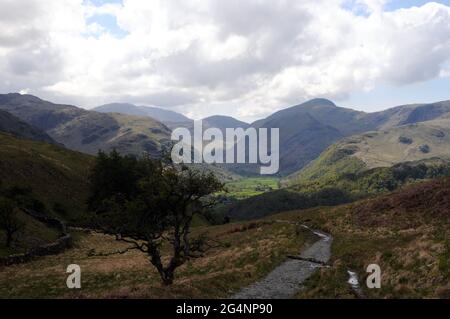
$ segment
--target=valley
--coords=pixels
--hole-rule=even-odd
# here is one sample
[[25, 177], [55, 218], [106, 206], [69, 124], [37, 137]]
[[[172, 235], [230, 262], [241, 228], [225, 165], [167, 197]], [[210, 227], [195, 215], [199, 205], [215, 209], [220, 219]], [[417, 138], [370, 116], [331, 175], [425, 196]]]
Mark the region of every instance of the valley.
[[279, 189], [279, 179], [272, 177], [252, 177], [242, 178], [242, 177], [237, 180], [229, 182], [225, 184], [226, 190], [227, 191], [222, 194], [233, 199], [239, 200], [259, 195], [268, 192]]
[[[226, 298], [266, 276], [290, 256], [306, 250], [319, 240], [311, 231], [298, 225], [307, 224], [312, 228], [321, 228], [333, 234], [329, 267], [320, 268], [297, 289], [296, 298], [357, 298], [348, 282], [347, 269], [355, 271], [361, 282], [365, 283], [365, 269], [368, 264], [378, 263], [383, 271], [382, 289], [371, 290], [361, 285], [365, 295], [372, 298], [400, 298], [405, 297], [448, 298], [450, 291], [448, 284], [450, 245], [448, 224], [449, 220], [448, 203], [450, 183], [446, 180], [424, 183], [379, 198], [333, 208], [316, 208], [311, 210], [286, 212], [262, 219], [219, 226], [195, 227], [194, 233], [207, 232], [216, 246], [202, 258], [193, 260], [181, 268], [174, 286], [167, 287], [160, 284], [155, 273], [149, 266], [145, 255], [139, 252], [107, 255], [112, 252], [122, 249], [127, 245], [118, 243], [111, 237], [85, 230], [71, 230], [75, 238], [74, 248], [57, 256], [44, 257], [27, 264], [13, 266], [0, 270], [0, 276], [4, 284], [0, 290], [0, 296], [27, 297], [112, 298]], [[65, 287], [65, 265], [76, 261], [84, 268], [82, 291], [69, 292]], [[435, 203], [429, 206], [431, 197]]]
[[[134, 311], [162, 318], [263, 318], [301, 316], [309, 309], [316, 316], [330, 311], [332, 317], [391, 312], [382, 306], [394, 303], [405, 317], [408, 311], [429, 315], [439, 309], [434, 304], [447, 304], [450, 299], [450, 0], [301, 0], [195, 1], [157, 0], [0, 0], [0, 299], [3, 317], [33, 308], [16, 304], [68, 299], [77, 306], [44, 312], [61, 317], [68, 311], [73, 316], [95, 315], [90, 306], [98, 303], [100, 314], [127, 317]], [[145, 300], [141, 302], [119, 302], [124, 299]], [[363, 299], [376, 299], [377, 306]]]
[[[160, 111], [156, 108], [118, 104], [102, 106], [95, 111], [88, 111], [74, 106], [54, 104], [29, 95], [9, 94], [0, 96], [0, 197], [17, 201], [17, 219], [21, 227], [11, 246], [0, 245], [0, 258], [23, 252], [53, 242], [59, 236], [54, 230], [22, 212], [30, 207], [42, 214], [59, 218], [67, 224], [73, 239], [72, 247], [55, 255], [43, 256], [26, 263], [0, 267], [0, 298], [243, 298], [268, 296], [272, 298], [359, 298], [348, 282], [349, 269], [358, 277], [363, 295], [371, 298], [449, 298], [450, 222], [450, 102], [401, 106], [377, 113], [365, 113], [339, 107], [326, 99], [316, 99], [278, 112], [265, 119], [248, 124], [231, 118], [218, 116], [205, 119], [206, 127], [280, 127], [280, 173], [271, 177], [261, 177], [243, 165], [188, 165], [184, 168], [154, 170], [162, 161], [161, 152], [170, 141], [171, 128], [180, 125], [191, 129], [191, 120], [176, 113]], [[172, 284], [163, 284], [149, 254], [136, 249], [142, 242], [119, 241], [108, 231], [101, 232], [91, 205], [95, 203], [102, 213], [115, 213], [115, 205], [139, 214], [143, 205], [171, 210], [171, 205], [179, 202], [168, 191], [184, 193], [189, 186], [201, 196], [210, 195], [217, 203], [204, 214], [187, 218], [191, 227], [189, 235], [207, 248], [194, 258], [187, 258], [178, 268]], [[83, 267], [82, 290], [69, 291], [65, 283], [67, 265], [74, 263]], [[367, 265], [376, 263], [382, 268], [382, 289], [368, 289], [365, 284]], [[169, 242], [158, 244], [164, 264], [169, 264], [173, 245]], [[305, 260], [289, 259], [293, 256], [321, 261], [328, 267], [318, 267]], [[147, 196], [162, 196], [167, 199], [146, 202], [138, 196], [141, 192]], [[163, 230], [160, 238], [173, 235], [171, 231]], [[322, 232], [330, 234], [324, 247]], [[96, 199], [109, 191], [114, 196]], [[281, 288], [275, 292], [267, 292], [271, 286]], [[289, 291], [281, 287], [290, 281]], [[132, 231], [141, 231], [131, 222]], [[122, 218], [113, 214], [106, 219]], [[159, 225], [156, 218], [151, 225]], [[0, 237], [7, 236], [2, 229]], [[320, 230], [315, 234], [308, 229]]]

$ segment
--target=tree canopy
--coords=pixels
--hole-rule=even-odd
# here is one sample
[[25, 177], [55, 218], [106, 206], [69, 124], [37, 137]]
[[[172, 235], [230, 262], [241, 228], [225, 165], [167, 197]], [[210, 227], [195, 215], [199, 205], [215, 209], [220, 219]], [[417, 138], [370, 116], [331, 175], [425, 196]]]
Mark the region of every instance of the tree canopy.
[[[91, 195], [88, 205], [95, 214], [95, 226], [107, 233], [115, 235], [118, 240], [124, 241], [130, 244], [130, 249], [138, 249], [148, 254], [151, 262], [156, 267], [165, 285], [173, 282], [175, 269], [182, 265], [190, 258], [197, 257], [202, 250], [200, 238], [190, 239], [191, 224], [193, 217], [197, 214], [203, 214], [215, 203], [213, 194], [221, 190], [223, 186], [212, 173], [205, 173], [185, 167], [172, 164], [170, 160], [158, 159], [153, 159], [147, 156], [139, 158], [128, 156], [122, 156], [114, 150], [111, 154], [99, 153], [90, 177], [91, 185]], [[162, 248], [165, 243], [172, 246], [169, 262], [163, 265]]]

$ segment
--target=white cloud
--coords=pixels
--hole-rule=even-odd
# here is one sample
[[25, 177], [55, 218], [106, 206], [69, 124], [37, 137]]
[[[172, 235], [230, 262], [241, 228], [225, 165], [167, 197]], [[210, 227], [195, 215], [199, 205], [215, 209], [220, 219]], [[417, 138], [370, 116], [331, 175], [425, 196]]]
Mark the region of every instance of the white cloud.
[[[343, 5], [345, 0], [320, 0], [302, 1], [290, 0], [266, 1], [258, 0], [230, 1], [200, 0], [190, 1], [158, 0], [152, 1], [124, 0], [122, 4], [108, 4], [98, 7], [83, 0], [0, 0], [0, 92], [17, 91], [26, 88], [30, 93], [61, 102], [68, 102], [89, 106], [119, 100], [171, 107], [196, 117], [217, 112], [253, 118], [265, 115], [279, 108], [314, 97], [342, 98], [356, 90], [367, 90], [382, 84], [403, 85], [449, 75], [450, 54], [450, 7], [430, 2], [424, 6], [387, 12], [383, 10], [386, 0], [358, 0], [352, 2], [363, 6], [368, 13], [360, 16]], [[126, 32], [125, 36], [118, 36], [96, 21], [96, 16], [106, 14], [116, 18], [118, 26]]]

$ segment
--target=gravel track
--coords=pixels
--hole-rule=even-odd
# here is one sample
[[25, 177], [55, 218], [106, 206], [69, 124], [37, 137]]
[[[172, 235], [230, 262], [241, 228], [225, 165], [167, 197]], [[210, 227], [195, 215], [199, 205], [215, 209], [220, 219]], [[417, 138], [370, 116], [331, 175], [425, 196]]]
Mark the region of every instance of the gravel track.
[[[265, 278], [245, 288], [240, 292], [231, 297], [233, 299], [286, 299], [294, 297], [297, 292], [301, 289], [301, 285], [321, 266], [312, 262], [300, 260], [288, 260], [276, 268]], [[311, 231], [321, 238], [300, 254], [301, 257], [314, 259], [324, 263], [328, 262], [330, 258], [330, 251], [332, 240], [331, 236], [322, 232], [309, 229], [307, 226], [303, 226]]]

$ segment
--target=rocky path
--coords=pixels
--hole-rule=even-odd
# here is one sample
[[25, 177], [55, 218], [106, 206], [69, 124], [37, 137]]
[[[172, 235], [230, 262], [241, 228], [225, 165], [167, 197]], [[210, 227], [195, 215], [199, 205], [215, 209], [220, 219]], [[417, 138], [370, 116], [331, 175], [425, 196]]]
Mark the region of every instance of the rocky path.
[[[234, 299], [283, 299], [292, 298], [300, 289], [303, 282], [313, 274], [318, 268], [323, 267], [318, 263], [308, 261], [292, 259], [285, 262], [272, 271], [266, 278], [247, 287], [232, 297]], [[332, 240], [331, 236], [322, 232], [309, 229], [307, 226], [301, 226], [313, 232], [321, 239], [300, 254], [300, 258], [312, 259], [322, 263], [327, 263], [330, 258], [330, 253]]]

